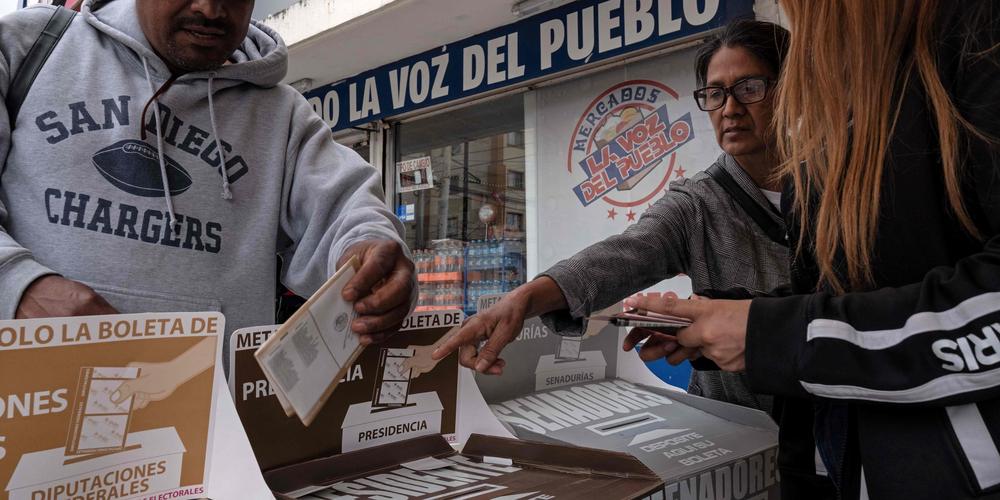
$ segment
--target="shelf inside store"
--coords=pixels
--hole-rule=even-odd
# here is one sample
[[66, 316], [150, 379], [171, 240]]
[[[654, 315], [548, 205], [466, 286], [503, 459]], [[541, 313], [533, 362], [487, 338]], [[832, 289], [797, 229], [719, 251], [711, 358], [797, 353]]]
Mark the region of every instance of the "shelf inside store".
[[512, 259], [511, 261], [507, 262], [493, 264], [479, 265], [470, 265], [466, 267], [467, 271], [482, 271], [504, 269], [519, 269], [525, 267], [520, 262]]
[[442, 311], [452, 311], [463, 308], [460, 305], [457, 304], [453, 305], [427, 306], [417, 306], [414, 310], [414, 312], [419, 312]]
[[459, 282], [463, 280], [462, 272], [457, 271], [451, 272], [442, 272], [422, 273], [418, 273], [418, 282]]
[[430, 248], [414, 250], [414, 259], [418, 272], [418, 280], [420, 284], [419, 311], [428, 311], [452, 308], [463, 308], [469, 316], [475, 313], [478, 299], [483, 296], [507, 293], [524, 283], [525, 260], [523, 243], [510, 239], [475, 240], [467, 242], [445, 239], [432, 241]]

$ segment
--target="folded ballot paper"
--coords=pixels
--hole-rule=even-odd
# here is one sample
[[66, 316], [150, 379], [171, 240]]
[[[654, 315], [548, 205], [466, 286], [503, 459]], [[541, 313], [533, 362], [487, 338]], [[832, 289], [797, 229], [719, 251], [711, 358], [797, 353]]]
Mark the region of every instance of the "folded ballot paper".
[[616, 326], [623, 327], [635, 327], [653, 329], [670, 333], [676, 332], [678, 330], [689, 326], [693, 323], [690, 319], [681, 317], [634, 309], [611, 315], [604, 315], [592, 316], [588, 318], [589, 320], [600, 321], [606, 321]]
[[255, 356], [287, 415], [298, 415], [304, 425], [310, 425], [348, 369], [363, 349], [358, 335], [354, 334], [350, 327], [355, 317], [353, 304], [344, 300], [342, 294], [345, 285], [353, 278], [359, 265], [355, 256], [340, 269], [256, 351]]

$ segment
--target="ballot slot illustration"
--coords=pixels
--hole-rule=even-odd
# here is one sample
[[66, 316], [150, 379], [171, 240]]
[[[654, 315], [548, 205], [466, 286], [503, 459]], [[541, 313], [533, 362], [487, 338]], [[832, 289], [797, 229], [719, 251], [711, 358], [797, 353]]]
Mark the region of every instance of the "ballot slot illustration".
[[65, 449], [66, 456], [76, 460], [129, 450], [127, 443], [134, 412], [143, 409], [151, 402], [166, 399], [179, 387], [214, 365], [215, 339], [203, 339], [180, 355], [166, 362], [132, 362], [128, 367], [81, 367]]
[[559, 363], [564, 362], [577, 361], [581, 359], [581, 349], [583, 339], [579, 337], [563, 337], [561, 340], [557, 350], [555, 363]]
[[590, 337], [586, 335], [578, 337], [564, 337], [559, 340], [554, 354], [546, 354], [539, 356], [535, 371], [535, 386], [538, 390], [567, 385], [583, 381], [599, 380], [605, 378], [607, 369], [607, 363], [601, 350], [583, 350], [584, 342]]
[[115, 368], [111, 367], [82, 367], [80, 373], [70, 428], [66, 446], [66, 456], [75, 456], [100, 454], [125, 450], [129, 427], [134, 409], [134, 395], [118, 401], [118, 389], [122, 383], [137, 379], [141, 373], [138, 367]]
[[413, 349], [405, 349], [383, 348], [381, 352], [372, 402], [372, 410], [388, 408], [398, 408], [407, 406], [409, 395], [411, 371], [407, 363], [415, 354]]

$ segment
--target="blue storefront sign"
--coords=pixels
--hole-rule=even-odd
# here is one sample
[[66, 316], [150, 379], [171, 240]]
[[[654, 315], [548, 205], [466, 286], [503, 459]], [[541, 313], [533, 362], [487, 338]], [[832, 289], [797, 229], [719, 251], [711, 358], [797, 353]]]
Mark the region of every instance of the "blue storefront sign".
[[753, 16], [753, 0], [580, 0], [508, 25], [386, 65], [308, 92], [305, 96], [334, 131], [488, 92], [595, 63], [661, 44], [685, 40], [717, 28], [736, 18]]

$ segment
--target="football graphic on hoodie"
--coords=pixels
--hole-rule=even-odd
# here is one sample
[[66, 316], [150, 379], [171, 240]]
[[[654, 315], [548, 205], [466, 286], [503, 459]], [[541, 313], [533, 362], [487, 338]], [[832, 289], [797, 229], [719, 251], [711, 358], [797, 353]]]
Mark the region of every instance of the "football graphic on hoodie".
[[[127, 139], [104, 148], [93, 155], [92, 162], [103, 177], [116, 187], [130, 194], [145, 197], [163, 197], [165, 192], [163, 177], [160, 167], [157, 149], [139, 140]], [[169, 187], [170, 195], [175, 196], [185, 192], [192, 184], [191, 176], [179, 163], [164, 154], [163, 158], [165, 166], [167, 183]]]

